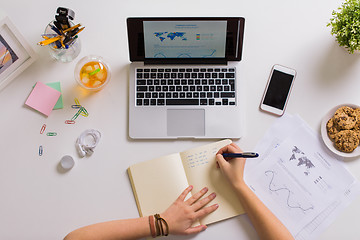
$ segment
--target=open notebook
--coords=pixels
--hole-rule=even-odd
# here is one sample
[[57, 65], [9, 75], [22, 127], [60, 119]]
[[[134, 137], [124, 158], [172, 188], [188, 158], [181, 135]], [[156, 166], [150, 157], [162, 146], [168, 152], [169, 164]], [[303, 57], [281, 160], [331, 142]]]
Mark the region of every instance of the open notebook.
[[192, 193], [198, 192], [205, 186], [209, 188], [209, 193], [214, 192], [218, 195], [210, 204], [218, 203], [219, 207], [216, 211], [212, 213], [200, 220], [200, 224], [208, 224], [236, 216], [245, 213], [236, 195], [227, 181], [220, 171], [216, 166], [215, 154], [221, 148], [231, 143], [231, 139], [217, 142], [196, 148], [147, 161], [130, 166], [127, 171], [129, 175], [140, 216], [147, 216], [163, 212], [174, 202], [184, 189], [190, 185], [194, 186]]

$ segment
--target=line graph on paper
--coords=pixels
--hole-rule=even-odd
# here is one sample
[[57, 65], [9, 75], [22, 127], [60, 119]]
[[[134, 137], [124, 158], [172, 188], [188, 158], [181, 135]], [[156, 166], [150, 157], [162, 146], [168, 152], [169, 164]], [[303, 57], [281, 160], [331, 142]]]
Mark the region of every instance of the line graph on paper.
[[297, 210], [305, 214], [310, 211], [314, 209], [314, 205], [305, 197], [303, 192], [289, 182], [279, 182], [280, 177], [279, 177], [277, 172], [272, 170], [267, 170], [264, 174], [266, 178], [267, 182], [267, 186], [268, 190], [276, 202], [281, 205], [285, 205], [289, 210]]

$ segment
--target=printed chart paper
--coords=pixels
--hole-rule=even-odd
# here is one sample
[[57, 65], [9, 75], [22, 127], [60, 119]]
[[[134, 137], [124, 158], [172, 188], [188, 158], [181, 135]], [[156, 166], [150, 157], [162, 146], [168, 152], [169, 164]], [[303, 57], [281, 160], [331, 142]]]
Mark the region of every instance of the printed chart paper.
[[246, 178], [246, 182], [255, 193], [289, 230], [296, 239], [313, 239], [317, 237], [355, 197], [359, 195], [359, 183], [348, 171], [341, 160], [328, 150], [321, 140], [318, 134], [314, 133], [299, 117], [286, 116], [281, 122], [282, 124], [275, 123], [272, 129], [268, 131], [273, 134], [266, 134], [262, 142], [258, 143], [257, 151], [262, 157], [257, 160], [257, 164], [250, 166]]

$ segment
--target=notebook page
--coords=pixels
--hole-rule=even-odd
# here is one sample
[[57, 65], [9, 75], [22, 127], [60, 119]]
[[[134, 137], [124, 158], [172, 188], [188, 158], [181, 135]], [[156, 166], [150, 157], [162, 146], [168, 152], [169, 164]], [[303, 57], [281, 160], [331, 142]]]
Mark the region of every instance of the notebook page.
[[181, 159], [179, 153], [170, 155], [143, 162], [130, 166], [128, 170], [129, 175], [132, 185], [140, 216], [146, 216], [153, 215], [157, 213], [161, 213], [168, 208], [189, 185], [182, 165]]
[[218, 203], [219, 207], [216, 211], [203, 218], [200, 222], [203, 224], [207, 224], [215, 222], [239, 215], [240, 214], [245, 213], [236, 195], [227, 181], [218, 168], [216, 168], [216, 164], [215, 153], [221, 148], [231, 143], [231, 140], [223, 140], [207, 145], [203, 146], [180, 153], [189, 184], [194, 186], [192, 193], [199, 191], [205, 186], [209, 188], [209, 193], [214, 192], [218, 195], [210, 204]]

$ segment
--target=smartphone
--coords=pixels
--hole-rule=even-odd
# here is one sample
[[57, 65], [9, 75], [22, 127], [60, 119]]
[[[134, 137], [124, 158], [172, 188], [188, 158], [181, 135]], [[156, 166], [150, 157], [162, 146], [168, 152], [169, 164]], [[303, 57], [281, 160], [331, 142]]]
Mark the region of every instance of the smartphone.
[[283, 115], [286, 107], [287, 103], [296, 75], [296, 70], [280, 65], [276, 64], [272, 68], [267, 84], [260, 106], [261, 109], [267, 112], [269, 112], [279, 116]]

